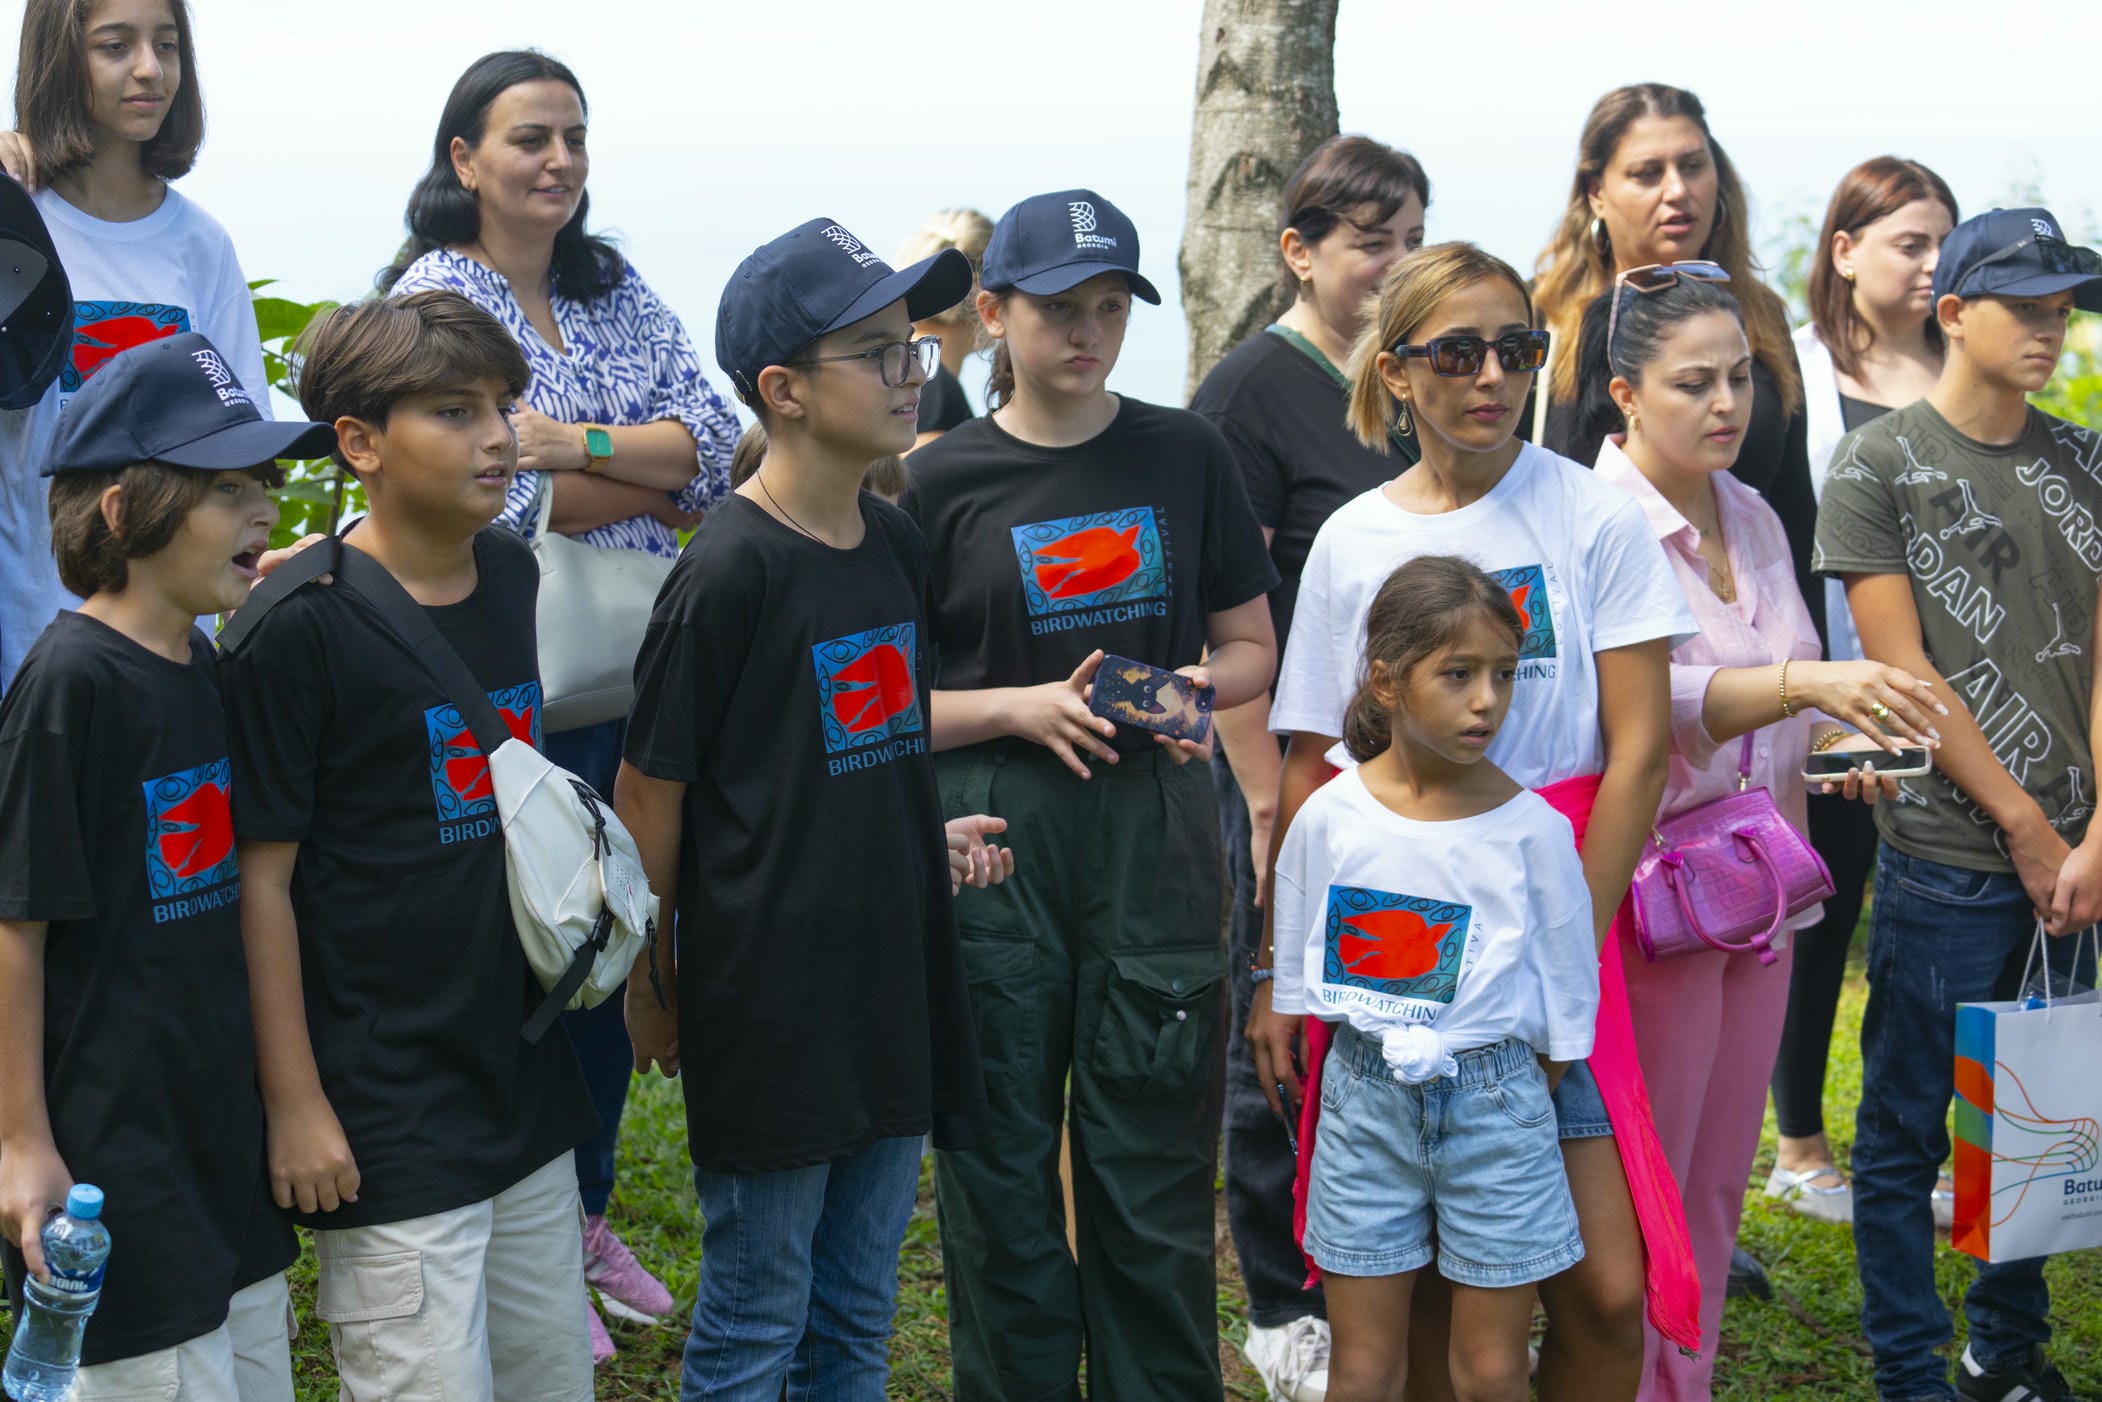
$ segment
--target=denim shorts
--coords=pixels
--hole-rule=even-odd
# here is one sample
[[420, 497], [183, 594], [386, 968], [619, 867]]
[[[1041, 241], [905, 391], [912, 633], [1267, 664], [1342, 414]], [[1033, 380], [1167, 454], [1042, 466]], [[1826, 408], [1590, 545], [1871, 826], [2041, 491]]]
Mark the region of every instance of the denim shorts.
[[1558, 1139], [1566, 1140], [1612, 1136], [1613, 1131], [1601, 1093], [1586, 1060], [1570, 1063], [1552, 1095], [1558, 1128]]
[[1458, 1075], [1411, 1086], [1396, 1081], [1381, 1054], [1379, 1042], [1347, 1026], [1339, 1028], [1324, 1067], [1319, 1122], [1308, 1196], [1304, 1248], [1323, 1271], [1349, 1276], [1382, 1277], [1421, 1269], [1435, 1257], [1441, 1274], [1459, 1284], [1489, 1288], [1519, 1286], [1557, 1275], [1583, 1258], [1584, 1250], [1561, 1156], [1546, 1078], [1529, 1047], [1513, 1039], [1458, 1055]]

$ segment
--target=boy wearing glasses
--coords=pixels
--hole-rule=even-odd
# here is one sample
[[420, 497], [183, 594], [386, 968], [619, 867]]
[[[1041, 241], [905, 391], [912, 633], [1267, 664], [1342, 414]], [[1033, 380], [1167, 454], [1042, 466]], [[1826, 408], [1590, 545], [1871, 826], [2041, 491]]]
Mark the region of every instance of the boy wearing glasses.
[[717, 358], [766, 430], [765, 455], [730, 499], [705, 519], [662, 590], [637, 663], [637, 691], [615, 798], [670, 918], [630, 977], [626, 1007], [638, 1068], [683, 1075], [691, 1158], [706, 1228], [681, 1398], [810, 1397], [879, 1400], [884, 1394], [899, 1249], [915, 1200], [924, 1135], [954, 1147], [985, 1099], [952, 907], [953, 881], [999, 881], [1013, 858], [982, 840], [1005, 825], [979, 814], [944, 827], [928, 745], [927, 545], [903, 513], [859, 489], [870, 461], [912, 447], [920, 391], [939, 354], [935, 339], [912, 340], [912, 323], [956, 304], [970, 290], [971, 267], [954, 249], [897, 272], [836, 223], [816, 218], [756, 250], [735, 272], [718, 307]]
[[[1852, 1160], [1864, 1331], [1875, 1351], [1878, 1390], [1885, 1400], [1952, 1397], [1942, 1346], [1952, 1337], [1949, 1316], [1934, 1286], [1932, 1191], [1948, 1151], [1955, 1004], [2016, 997], [2025, 954], [2039, 919], [2053, 935], [2076, 936], [2102, 915], [2102, 844], [2090, 839], [2095, 790], [2091, 723], [2098, 569], [2102, 571], [2102, 438], [2026, 402], [2052, 378], [2072, 310], [2102, 311], [2102, 258], [2067, 243], [2046, 209], [1995, 210], [1961, 224], [1944, 243], [1934, 275], [1935, 312], [1947, 346], [1945, 368], [1930, 395], [1842, 439], [1826, 482], [1817, 534], [1817, 569], [1842, 577], [1867, 656], [1929, 679], [1948, 708], [1934, 774], [1904, 782], [1900, 801], [1877, 807], [1881, 838], [1869, 956], [1870, 998], [1863, 1030], [1863, 1088]], [[2002, 1402], [2067, 1398], [2066, 1382], [2043, 1356], [2049, 1302], [2041, 1259], [1980, 1267], [1966, 1297], [1969, 1334], [1952, 1395]], [[2077, 938], [2051, 940], [2048, 959], [2061, 978], [2079, 959]]]

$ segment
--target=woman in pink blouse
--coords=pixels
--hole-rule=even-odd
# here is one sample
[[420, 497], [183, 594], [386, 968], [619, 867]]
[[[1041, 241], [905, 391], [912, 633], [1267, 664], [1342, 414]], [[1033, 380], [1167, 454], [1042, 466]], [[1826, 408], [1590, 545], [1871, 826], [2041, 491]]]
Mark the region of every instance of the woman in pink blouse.
[[[1893, 781], [1874, 778], [1874, 755], [1905, 741], [1935, 746], [1937, 705], [1926, 686], [1902, 670], [1866, 662], [1821, 663], [1818, 638], [1797, 585], [1781, 521], [1765, 500], [1730, 474], [1752, 408], [1751, 357], [1737, 303], [1720, 282], [1666, 272], [1643, 279], [1653, 291], [1621, 283], [1586, 311], [1582, 377], [1594, 411], [1611, 428], [1596, 465], [1598, 474], [1636, 496], [1673, 566], [1701, 632], [1672, 652], [1673, 750], [1661, 813], [1674, 814], [1735, 790], [1742, 738], [1754, 734], [1751, 783], [1767, 787], [1785, 818], [1807, 833], [1804, 760], [1815, 749], [1863, 752], [1842, 790], [1868, 803], [1895, 793]], [[1702, 1355], [1689, 1359], [1649, 1332], [1641, 1398], [1707, 1398], [1731, 1252], [1761, 1129], [1766, 1089], [1783, 1025], [1789, 981], [1788, 956], [1770, 967], [1740, 955], [1701, 953], [1648, 964], [1628, 949], [1624, 968], [1640, 1059], [1665, 1155], [1680, 1185], [1701, 1285]], [[1819, 918], [1814, 907], [1790, 922], [1800, 928]]]

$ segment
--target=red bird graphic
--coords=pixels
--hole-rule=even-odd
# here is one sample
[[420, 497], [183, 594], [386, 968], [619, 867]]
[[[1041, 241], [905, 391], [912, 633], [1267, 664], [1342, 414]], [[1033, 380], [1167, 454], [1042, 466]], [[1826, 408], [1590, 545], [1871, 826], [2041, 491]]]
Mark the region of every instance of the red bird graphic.
[[1439, 944], [1453, 926], [1450, 921], [1432, 927], [1415, 911], [1391, 909], [1344, 917], [1342, 923], [1361, 933], [1342, 935], [1340, 954], [1345, 967], [1360, 978], [1403, 979], [1418, 977], [1435, 969], [1439, 961]]
[[851, 734], [876, 729], [910, 708], [916, 697], [916, 686], [910, 665], [899, 647], [885, 644], [873, 646], [852, 663], [833, 674], [834, 689], [830, 702], [833, 715]]
[[84, 380], [90, 377], [108, 360], [125, 350], [177, 334], [181, 328], [177, 326], [162, 326], [143, 316], [120, 316], [78, 326], [71, 354], [75, 372]]
[[1138, 571], [1142, 561], [1136, 546], [1140, 526], [1134, 525], [1120, 532], [1104, 527], [1091, 527], [1034, 550], [1038, 562], [1034, 570], [1039, 585], [1051, 598], [1064, 599], [1090, 595], [1123, 582]]
[[1521, 622], [1521, 637], [1532, 630], [1533, 620], [1528, 605], [1530, 594], [1534, 586], [1529, 582], [1510, 591], [1510, 598], [1519, 615]]
[[[446, 738], [445, 774], [448, 784], [463, 802], [491, 799], [494, 795], [486, 757], [482, 754], [470, 729], [464, 727]], [[512, 737], [532, 745], [534, 709], [531, 705], [519, 709], [499, 708], [499, 713]]]
[[213, 870], [232, 853], [234, 842], [227, 789], [217, 784], [201, 784], [185, 799], [160, 813], [157, 825], [157, 842], [161, 861], [177, 878], [185, 880]]

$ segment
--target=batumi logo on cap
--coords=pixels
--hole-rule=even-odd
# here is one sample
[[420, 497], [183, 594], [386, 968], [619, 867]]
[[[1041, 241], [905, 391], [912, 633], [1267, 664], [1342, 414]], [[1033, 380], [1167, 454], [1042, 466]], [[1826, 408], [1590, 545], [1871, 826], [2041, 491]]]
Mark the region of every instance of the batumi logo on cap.
[[191, 353], [191, 359], [201, 369], [220, 401], [225, 404], [252, 404], [253, 400], [217, 353], [209, 349], [201, 349]]
[[2059, 235], [2047, 220], [2037, 217], [2031, 217], [2030, 222], [2035, 233], [2040, 237], [2058, 239]]
[[1114, 237], [1098, 235], [1095, 231], [1098, 227], [1098, 215], [1090, 201], [1070, 201], [1069, 209], [1076, 245], [1082, 247], [1115, 248], [1118, 242]]
[[822, 232], [824, 237], [831, 241], [850, 257], [857, 266], [866, 266], [870, 263], [878, 260], [877, 255], [869, 251], [853, 236], [841, 227], [835, 224], [826, 227]]

